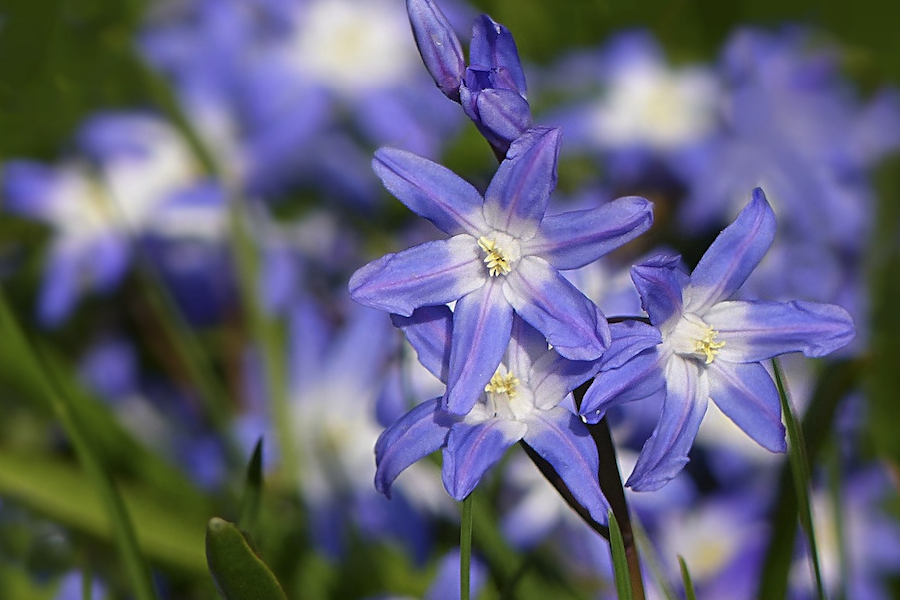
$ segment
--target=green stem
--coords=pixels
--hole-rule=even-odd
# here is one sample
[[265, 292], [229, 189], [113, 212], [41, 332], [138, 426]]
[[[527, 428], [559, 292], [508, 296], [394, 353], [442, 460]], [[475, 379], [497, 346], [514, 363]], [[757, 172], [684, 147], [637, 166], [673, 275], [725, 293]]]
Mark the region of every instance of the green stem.
[[4, 293], [0, 289], [0, 319], [6, 324], [1, 328], [13, 338], [4, 343], [11, 343], [22, 349], [28, 366], [39, 374], [47, 397], [52, 408], [67, 434], [79, 460], [105, 506], [108, 514], [114, 539], [124, 564], [125, 572], [131, 582], [136, 600], [156, 600], [156, 595], [148, 567], [140, 551], [131, 520], [117, 489], [105, 469], [82, 423], [73, 410], [69, 399], [58, 379], [54, 370], [44, 359], [44, 355], [37, 343], [26, 335], [7, 304]]
[[460, 596], [461, 600], [470, 600], [470, 584], [473, 519], [473, 495], [471, 494], [462, 501], [462, 513], [460, 529]]

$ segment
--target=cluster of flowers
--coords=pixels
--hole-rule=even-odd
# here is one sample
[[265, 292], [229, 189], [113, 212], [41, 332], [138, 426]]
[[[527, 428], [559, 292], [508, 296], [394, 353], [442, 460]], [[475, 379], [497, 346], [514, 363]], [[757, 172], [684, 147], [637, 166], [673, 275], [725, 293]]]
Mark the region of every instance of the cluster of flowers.
[[[86, 121], [62, 165], [13, 160], [3, 165], [3, 211], [45, 222], [53, 230], [36, 310], [41, 323], [52, 329], [86, 317], [77, 304], [84, 292], [126, 295], [134, 256], [145, 256], [194, 328], [228, 328], [239, 296], [229, 246], [229, 204], [238, 194], [250, 200], [252, 240], [263, 259], [257, 291], [268, 314], [287, 323], [286, 354], [299, 484], [316, 547], [339, 560], [355, 530], [374, 540], [401, 539], [415, 558], [429, 555], [432, 522], [455, 517], [447, 497], [463, 500], [519, 440], [554, 468], [578, 504], [598, 523], [606, 522], [608, 505], [596, 479], [600, 459], [589, 428], [607, 418], [630, 476], [634, 509], [663, 552], [686, 556], [704, 597], [752, 598], [768, 535], [762, 524], [772, 497], [772, 453], [786, 450], [780, 403], [767, 360], [782, 354], [858, 353], [867, 339], [867, 298], [861, 269], [874, 214], [870, 170], [900, 143], [900, 98], [888, 90], [861, 104], [843, 78], [837, 51], [810, 49], [809, 31], [739, 31], [726, 46], [719, 65], [672, 68], [646, 33], [623, 33], [599, 50], [565, 58], [531, 80], [563, 92], [553, 107], [536, 115], [513, 36], [485, 14], [475, 18], [466, 60], [454, 21], [471, 21], [466, 7], [425, 0], [387, 1], [321, 0], [195, 0], [152, 12], [139, 44], [148, 62], [171, 84], [195, 136], [210, 152], [219, 178], [205, 170], [178, 128], [153, 111], [102, 113]], [[82, 369], [84, 379], [146, 442], [171, 455], [207, 490], [221, 487], [230, 469], [220, 431], [210, 431], [181, 383], [148, 368], [118, 326], [135, 320], [112, 302]], [[607, 550], [528, 464], [513, 457], [501, 470], [507, 513], [501, 525], [510, 542], [523, 548], [563, 535], [574, 575], [589, 580], [608, 563]], [[853, 598], [880, 597], [875, 577], [900, 551], [900, 534], [873, 509], [885, 489], [876, 473], [855, 474], [846, 506], [860, 506], [860, 540], [879, 530], [879, 550], [857, 543]], [[246, 446], [278, 429], [254, 348], [224, 348], [216, 359], [239, 370], [230, 432]], [[465, 124], [468, 116], [500, 162], [495, 172], [468, 174], [484, 191], [440, 164]], [[589, 159], [592, 174], [556, 189], [558, 166], [570, 158]], [[786, 362], [796, 399], [803, 405], [813, 372], [809, 365]], [[667, 248], [690, 238], [715, 240], [685, 261]], [[428, 224], [411, 222], [384, 203], [379, 181], [388, 191]], [[266, 458], [272, 470], [286, 465], [281, 446]], [[442, 468], [421, 459], [442, 449]], [[380, 249], [397, 250], [356, 269]], [[743, 447], [734, 425], [757, 443]], [[808, 585], [799, 573], [794, 584], [801, 596]], [[848, 404], [846, 431], [857, 432]]]

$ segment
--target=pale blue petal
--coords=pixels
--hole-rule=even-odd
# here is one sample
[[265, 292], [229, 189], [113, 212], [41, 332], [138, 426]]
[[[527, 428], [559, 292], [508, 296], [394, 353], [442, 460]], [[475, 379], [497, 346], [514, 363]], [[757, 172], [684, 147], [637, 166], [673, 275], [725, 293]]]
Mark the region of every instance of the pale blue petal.
[[716, 304], [704, 315], [704, 319], [718, 334], [716, 340], [725, 344], [718, 352], [719, 357], [730, 362], [739, 363], [759, 362], [788, 352], [801, 352], [810, 357], [824, 356], [844, 346], [855, 337], [855, 329], [852, 318], [847, 311], [837, 305], [801, 301], [789, 302], [757, 301], [727, 301]]
[[528, 255], [517, 262], [512, 272], [507, 276], [503, 289], [506, 297], [518, 314], [546, 336], [547, 340], [559, 354], [572, 360], [593, 360], [599, 357], [610, 343], [610, 336], [607, 322], [595, 305], [557, 271], [541, 258]]
[[606, 370], [619, 368], [638, 354], [661, 343], [663, 338], [657, 328], [642, 322], [630, 320], [610, 324], [611, 344], [601, 357], [601, 370]]
[[634, 196], [618, 199], [593, 209], [569, 212], [544, 217], [536, 236], [523, 245], [524, 253], [542, 256], [554, 267], [561, 270], [575, 269], [590, 263], [648, 230], [653, 220], [652, 203], [643, 198]]
[[549, 409], [560, 404], [570, 392], [596, 375], [600, 368], [601, 361], [573, 361], [564, 358], [552, 350], [547, 350], [539, 360], [535, 362], [528, 376], [528, 385], [533, 391], [536, 408], [544, 410]]
[[651, 321], [655, 326], [660, 327], [682, 316], [683, 310], [683, 291], [689, 280], [688, 276], [680, 268], [680, 257], [659, 255], [632, 267], [631, 272], [632, 279], [640, 295], [642, 307], [649, 316]]
[[714, 304], [727, 299], [737, 291], [760, 261], [770, 246], [774, 238], [776, 226], [774, 214], [761, 189], [757, 187], [753, 192], [751, 200], [738, 216], [735, 221], [719, 234], [698, 263], [691, 276], [690, 296], [687, 300], [686, 310], [701, 316]]
[[401, 472], [418, 460], [439, 449], [444, 445], [453, 419], [440, 409], [441, 398], [434, 398], [416, 406], [383, 432], [376, 443], [375, 456], [377, 467], [375, 478], [375, 488], [389, 498], [392, 483]]
[[484, 215], [489, 226], [519, 238], [527, 239], [535, 234], [546, 209], [551, 193], [555, 187], [557, 177], [556, 172], [561, 133], [560, 128], [533, 128], [514, 141], [507, 152], [507, 157], [500, 165], [485, 194]]
[[511, 337], [506, 355], [505, 365], [520, 378], [527, 377], [532, 371], [532, 365], [540, 360], [549, 353], [555, 355], [550, 349], [544, 335], [535, 329], [520, 317], [514, 313]]
[[763, 447], [773, 452], [782, 452], [786, 451], [785, 430], [781, 420], [781, 411], [779, 393], [767, 370], [759, 363], [738, 364], [716, 359], [707, 368], [710, 398], [733, 422]]
[[360, 304], [409, 317], [417, 307], [444, 304], [457, 300], [484, 285], [486, 274], [481, 258], [481, 251], [476, 242], [471, 236], [463, 234], [449, 239], [427, 242], [396, 254], [389, 254], [361, 268], [351, 277], [348, 287], [352, 298]]
[[651, 348], [643, 351], [617, 368], [602, 370], [596, 374], [594, 381], [585, 394], [579, 411], [588, 423], [595, 423], [602, 419], [608, 409], [612, 406], [646, 398], [652, 395], [664, 387], [665, 381], [663, 374], [663, 355], [658, 353], [656, 349]]
[[416, 351], [419, 362], [442, 382], [446, 383], [448, 377], [451, 343], [451, 338], [453, 314], [447, 305], [417, 308], [410, 317], [405, 317], [395, 314], [391, 316], [393, 324], [404, 332], [410, 344]]
[[688, 462], [688, 455], [706, 410], [709, 396], [707, 378], [700, 373], [700, 366], [693, 361], [671, 356], [665, 370], [667, 393], [659, 423], [641, 450], [635, 467], [626, 484], [636, 491], [652, 491], [660, 488], [679, 473]]
[[525, 423], [517, 421], [497, 419], [492, 419], [473, 425], [461, 422], [453, 425], [447, 438], [447, 442], [443, 452], [443, 463], [442, 476], [445, 489], [455, 500], [462, 501], [470, 494], [486, 471], [501, 458], [507, 449], [525, 435], [527, 428]]
[[473, 186], [448, 169], [429, 160], [406, 151], [394, 148], [380, 148], [375, 154], [372, 164], [375, 173], [380, 177], [385, 188], [416, 214], [429, 220], [443, 231], [451, 235], [467, 233], [477, 238], [488, 232], [482, 214], [483, 198]]
[[464, 415], [471, 410], [498, 367], [507, 348], [511, 334], [513, 309], [503, 296], [502, 286], [494, 280], [458, 301], [454, 310], [450, 363], [444, 407], [451, 412]]
[[563, 480], [577, 502], [586, 509], [594, 520], [600, 523], [606, 523], [609, 506], [600, 489], [598, 480], [599, 460], [596, 447], [586, 427], [578, 417], [560, 406], [546, 411], [535, 411], [525, 421], [528, 428], [523, 440], [552, 466]]

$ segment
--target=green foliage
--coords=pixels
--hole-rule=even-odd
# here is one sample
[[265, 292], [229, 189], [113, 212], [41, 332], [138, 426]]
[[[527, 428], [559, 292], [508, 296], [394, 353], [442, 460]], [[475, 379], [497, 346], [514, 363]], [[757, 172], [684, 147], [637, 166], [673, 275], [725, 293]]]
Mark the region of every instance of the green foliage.
[[219, 592], [224, 600], [286, 600], [285, 594], [277, 580], [270, 570], [257, 554], [247, 533], [240, 530], [233, 524], [216, 517], [209, 521], [206, 534], [206, 551], [209, 568]]

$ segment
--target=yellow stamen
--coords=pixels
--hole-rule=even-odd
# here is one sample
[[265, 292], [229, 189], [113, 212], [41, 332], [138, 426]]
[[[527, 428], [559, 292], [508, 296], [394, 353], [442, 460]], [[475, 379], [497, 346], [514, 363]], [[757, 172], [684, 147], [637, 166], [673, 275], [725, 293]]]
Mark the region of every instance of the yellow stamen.
[[705, 355], [705, 364], [711, 364], [721, 348], [725, 346], [725, 342], [716, 342], [715, 338], [719, 333], [710, 327], [708, 327], [705, 336], [701, 339], [695, 341], [695, 351], [704, 355]]
[[500, 394], [505, 394], [509, 398], [514, 398], [516, 395], [516, 389], [520, 382], [518, 378], [511, 372], [507, 372], [506, 375], [501, 374], [499, 368], [492, 377], [490, 381], [484, 388], [485, 392]]
[[511, 271], [510, 260], [500, 247], [496, 246], [494, 241], [483, 236], [478, 239], [478, 246], [488, 254], [483, 260], [489, 271], [490, 276], [493, 277], [501, 274], [506, 275]]

